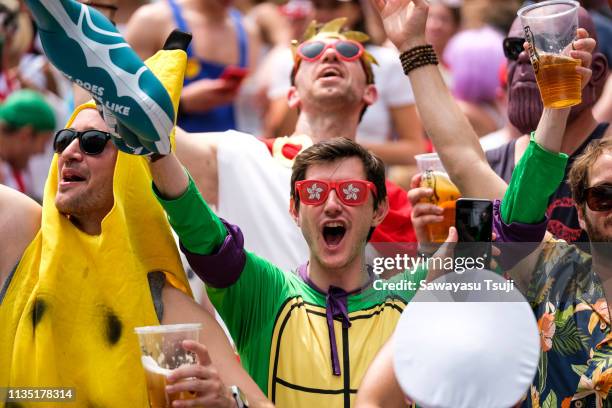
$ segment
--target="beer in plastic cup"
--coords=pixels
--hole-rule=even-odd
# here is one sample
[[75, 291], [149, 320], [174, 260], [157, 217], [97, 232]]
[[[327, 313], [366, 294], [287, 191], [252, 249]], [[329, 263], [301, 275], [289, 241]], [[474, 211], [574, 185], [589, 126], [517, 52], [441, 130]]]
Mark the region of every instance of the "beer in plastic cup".
[[430, 202], [443, 208], [443, 215], [444, 219], [442, 222], [429, 224], [426, 226], [429, 242], [444, 242], [448, 235], [448, 231], [450, 227], [455, 225], [455, 208], [456, 200], [460, 197], [460, 193], [457, 187], [452, 183], [441, 162], [437, 153], [415, 155], [418, 169], [422, 173], [421, 186], [431, 188], [434, 192], [427, 202]]
[[195, 355], [182, 347], [182, 340], [192, 340], [199, 341], [199, 333], [201, 329], [201, 324], [184, 324], [138, 327], [134, 329], [138, 336], [141, 350], [141, 359], [145, 372], [150, 408], [162, 408], [171, 407], [174, 400], [195, 398], [195, 395], [188, 392], [184, 392], [173, 394], [167, 394], [165, 390], [167, 383], [167, 378], [174, 369], [186, 364], [195, 364], [197, 360]]
[[581, 77], [575, 68], [581, 64], [580, 60], [572, 58], [569, 55], [578, 25], [578, 11], [579, 3], [571, 0], [550, 0], [521, 8], [518, 12], [525, 34], [525, 38], [529, 45], [529, 56], [536, 75], [537, 84], [545, 107], [556, 108], [563, 108], [581, 104]]

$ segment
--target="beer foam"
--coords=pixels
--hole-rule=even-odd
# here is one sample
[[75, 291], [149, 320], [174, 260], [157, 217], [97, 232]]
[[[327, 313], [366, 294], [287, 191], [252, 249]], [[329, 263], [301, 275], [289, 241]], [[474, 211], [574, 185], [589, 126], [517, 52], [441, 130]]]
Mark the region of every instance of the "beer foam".
[[155, 374], [162, 375], [167, 377], [171, 374], [172, 370], [160, 367], [154, 359], [150, 356], [142, 356], [141, 359], [142, 364], [145, 370]]

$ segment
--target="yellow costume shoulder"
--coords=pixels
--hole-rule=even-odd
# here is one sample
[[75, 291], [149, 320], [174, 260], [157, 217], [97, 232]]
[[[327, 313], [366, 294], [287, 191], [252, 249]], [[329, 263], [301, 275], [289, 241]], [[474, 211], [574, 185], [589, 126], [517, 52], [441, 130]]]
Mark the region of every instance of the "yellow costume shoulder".
[[[148, 407], [144, 373], [141, 367], [138, 342], [133, 330], [137, 326], [158, 324], [147, 276], [150, 272], [163, 271], [167, 283], [192, 296], [176, 246], [163, 210], [151, 192], [151, 178], [144, 158], [118, 152], [113, 181], [114, 205], [102, 222], [102, 233], [97, 236], [87, 235], [76, 228], [54, 205], [58, 182], [57, 155], [53, 159], [45, 189], [41, 230], [23, 254], [0, 307], [0, 386], [21, 387], [75, 387], [76, 399], [70, 403], [44, 404], [50, 406]], [[171, 96], [176, 110], [187, 59], [185, 51], [161, 51], [149, 60], [150, 67], [163, 83]], [[67, 126], [82, 109], [96, 109], [92, 102], [77, 108]]]

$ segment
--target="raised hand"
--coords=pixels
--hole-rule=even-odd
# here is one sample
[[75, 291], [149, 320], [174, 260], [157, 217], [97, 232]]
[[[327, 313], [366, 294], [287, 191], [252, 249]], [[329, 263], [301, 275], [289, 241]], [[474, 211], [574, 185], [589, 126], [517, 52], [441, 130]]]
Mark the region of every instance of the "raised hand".
[[428, 12], [428, 4], [426, 0], [371, 0], [372, 5], [379, 13], [383, 22], [386, 34], [401, 53], [418, 45], [422, 45], [426, 43], [425, 36], [425, 28]]
[[411, 218], [419, 246], [423, 250], [432, 254], [439, 245], [429, 242], [429, 240], [426, 228], [428, 224], [437, 223], [444, 221], [442, 208], [427, 201], [433, 196], [433, 189], [420, 186], [421, 182], [421, 175], [420, 173], [412, 177], [410, 189], [407, 194], [409, 200], [412, 206]]
[[584, 28], [579, 28], [577, 31], [577, 39], [573, 41], [573, 50], [570, 51], [570, 57], [581, 60], [581, 66], [576, 68], [577, 72], [581, 75], [581, 85], [583, 89], [590, 80], [592, 73], [590, 68], [592, 60], [592, 54], [596, 46], [596, 42], [593, 38], [589, 38], [588, 32]]

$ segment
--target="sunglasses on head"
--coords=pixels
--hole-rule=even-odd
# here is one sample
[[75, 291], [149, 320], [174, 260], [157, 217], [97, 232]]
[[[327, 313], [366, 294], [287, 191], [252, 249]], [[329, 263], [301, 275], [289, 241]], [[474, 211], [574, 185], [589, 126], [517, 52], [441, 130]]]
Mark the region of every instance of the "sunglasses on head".
[[592, 187], [585, 189], [585, 200], [589, 208], [593, 211], [607, 211], [612, 210], [612, 184], [603, 184]]
[[303, 204], [317, 206], [325, 202], [331, 190], [335, 190], [338, 198], [343, 204], [351, 206], [361, 205], [367, 201], [369, 191], [372, 191], [373, 195], [377, 196], [377, 190], [375, 186], [371, 181], [360, 180], [325, 181], [321, 180], [303, 180], [295, 182], [295, 187], [298, 192], [300, 200]]
[[53, 146], [56, 153], [61, 154], [72, 142], [76, 138], [78, 138], [81, 151], [88, 155], [97, 155], [103, 152], [107, 142], [111, 137], [110, 133], [97, 130], [86, 130], [82, 132], [79, 132], [73, 129], [63, 129], [58, 131], [55, 135]]
[[328, 48], [334, 48], [341, 59], [349, 62], [354, 61], [360, 58], [364, 52], [364, 48], [362, 44], [358, 42], [350, 40], [337, 40], [333, 42], [327, 42], [316, 40], [312, 41], [307, 41], [298, 46], [297, 53], [303, 60], [311, 62], [318, 60]]
[[523, 45], [526, 39], [519, 37], [508, 37], [503, 40], [503, 48], [504, 54], [507, 59], [515, 61], [518, 60], [519, 54], [524, 50]]

